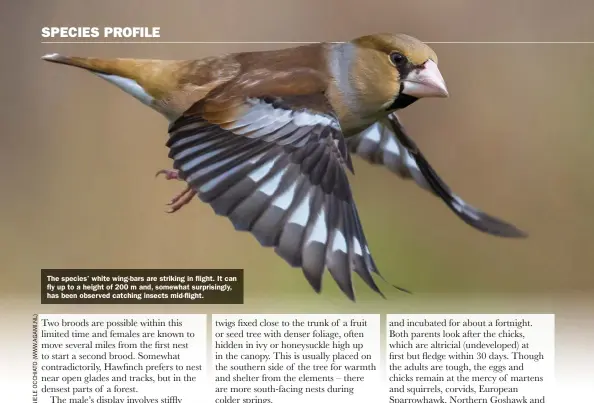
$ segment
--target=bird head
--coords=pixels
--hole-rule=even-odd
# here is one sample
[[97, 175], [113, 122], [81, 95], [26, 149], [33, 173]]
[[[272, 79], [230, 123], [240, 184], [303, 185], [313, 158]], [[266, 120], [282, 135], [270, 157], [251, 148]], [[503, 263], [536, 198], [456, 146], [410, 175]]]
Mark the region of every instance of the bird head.
[[377, 34], [360, 37], [352, 41], [358, 51], [354, 63], [353, 85], [358, 86], [362, 93], [372, 94], [377, 104], [388, 111], [404, 108], [421, 98], [434, 97], [448, 97], [448, 91], [444, 80], [438, 68], [438, 59], [436, 54], [429, 46], [417, 39], [403, 34]]

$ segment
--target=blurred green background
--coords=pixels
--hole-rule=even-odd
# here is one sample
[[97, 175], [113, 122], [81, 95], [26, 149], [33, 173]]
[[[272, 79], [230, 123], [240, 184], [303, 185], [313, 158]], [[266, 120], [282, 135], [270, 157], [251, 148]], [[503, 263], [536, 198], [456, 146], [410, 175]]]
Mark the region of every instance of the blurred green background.
[[[161, 41], [339, 41], [374, 32], [404, 32], [430, 42], [467, 41], [594, 41], [592, 1], [524, 0], [419, 0], [415, 1], [347, 0], [158, 1], [154, 0], [83, 2], [64, 0], [3, 2], [0, 15], [3, 47], [0, 153], [0, 246], [0, 291], [6, 300], [19, 296], [38, 297], [39, 268], [242, 268], [246, 270], [246, 293], [250, 301], [273, 299], [306, 300], [312, 304], [349, 304], [326, 274], [322, 296], [316, 296], [298, 270], [290, 269], [272, 250], [261, 248], [249, 234], [235, 232], [230, 223], [196, 200], [174, 215], [164, 214], [165, 204], [180, 188], [181, 184], [153, 178], [156, 170], [172, 166], [165, 147], [167, 123], [162, 117], [114, 87], [84, 71], [45, 63], [39, 57], [54, 52], [78, 56], [190, 59], [222, 53], [287, 47], [279, 44], [52, 44], [40, 44], [42, 26], [161, 26]], [[439, 174], [464, 200], [529, 232], [528, 240], [504, 240], [479, 233], [462, 222], [437, 198], [388, 172], [357, 159], [351, 182], [373, 255], [386, 279], [420, 294], [445, 295], [479, 299], [490, 293], [553, 295], [559, 293], [590, 295], [594, 289], [594, 113], [594, 85], [591, 79], [594, 62], [594, 44], [434, 44], [451, 96], [448, 100], [423, 100], [400, 114], [409, 131]], [[358, 301], [382, 302], [356, 278]], [[389, 301], [413, 301], [384, 284]]]

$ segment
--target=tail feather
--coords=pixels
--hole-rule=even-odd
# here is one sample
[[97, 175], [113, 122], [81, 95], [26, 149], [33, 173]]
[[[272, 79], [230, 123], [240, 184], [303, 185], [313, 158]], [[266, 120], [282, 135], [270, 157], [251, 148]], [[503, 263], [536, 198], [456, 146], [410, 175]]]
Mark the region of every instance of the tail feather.
[[123, 59], [118, 58], [112, 59], [107, 59], [88, 57], [84, 57], [66, 56], [55, 53], [43, 56], [42, 60], [48, 61], [54, 63], [67, 65], [77, 67], [96, 73], [110, 75], [117, 75], [122, 77], [136, 80], [140, 78], [140, 66], [156, 62], [151, 60]]
[[53, 63], [66, 65], [81, 68], [91, 72], [112, 83], [134, 96], [138, 98], [139, 92], [138, 86], [150, 98], [159, 100], [178, 88], [179, 82], [179, 61], [120, 58], [106, 59], [102, 58], [66, 56], [55, 53], [43, 56], [42, 60]]

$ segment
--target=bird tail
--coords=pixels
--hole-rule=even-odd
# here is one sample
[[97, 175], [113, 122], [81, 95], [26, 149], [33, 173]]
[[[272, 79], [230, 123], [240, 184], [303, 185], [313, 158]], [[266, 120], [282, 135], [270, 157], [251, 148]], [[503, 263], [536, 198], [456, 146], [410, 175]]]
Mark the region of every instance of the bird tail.
[[175, 61], [122, 58], [107, 59], [88, 57], [71, 57], [58, 54], [49, 54], [42, 57], [45, 61], [77, 67], [89, 71], [114, 84], [126, 92], [148, 105], [152, 106], [154, 101], [162, 99], [168, 94], [175, 90], [178, 84], [178, 78], [175, 72], [179, 62]]
[[137, 81], [148, 78], [148, 73], [152, 70], [159, 70], [158, 66], [164, 62], [160, 60], [150, 60], [123, 58], [106, 59], [89, 57], [70, 57], [54, 53], [43, 56], [42, 60], [48, 61], [54, 63], [72, 66], [87, 70], [96, 74], [109, 75], [113, 75]]

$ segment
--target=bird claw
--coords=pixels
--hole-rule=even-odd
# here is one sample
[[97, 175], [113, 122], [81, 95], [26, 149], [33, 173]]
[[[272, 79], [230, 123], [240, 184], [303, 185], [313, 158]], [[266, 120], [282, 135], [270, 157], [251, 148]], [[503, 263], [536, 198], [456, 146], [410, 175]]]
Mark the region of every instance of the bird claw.
[[182, 180], [179, 175], [179, 171], [176, 170], [162, 169], [155, 174], [155, 177], [158, 177], [160, 175], [165, 175], [165, 179], [167, 180], [171, 180], [175, 179], [178, 180]]
[[177, 211], [190, 202], [196, 194], [196, 192], [188, 186], [184, 190], [176, 196], [167, 204], [170, 208], [165, 212], [169, 213], [173, 213]]
[[[189, 187], [191, 186], [187, 186], [184, 190], [173, 198], [171, 200], [167, 205], [171, 207], [165, 212], [169, 213], [173, 213], [177, 211], [190, 202], [197, 193]], [[184, 180], [181, 179], [177, 170], [162, 169], [157, 172], [155, 176], [164, 175], [166, 180]]]

